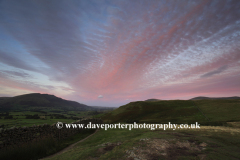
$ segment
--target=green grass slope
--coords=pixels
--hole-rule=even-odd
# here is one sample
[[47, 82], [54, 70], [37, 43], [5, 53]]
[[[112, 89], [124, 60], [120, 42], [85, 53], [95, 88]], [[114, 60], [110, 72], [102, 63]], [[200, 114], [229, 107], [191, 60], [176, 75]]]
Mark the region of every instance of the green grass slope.
[[145, 122], [146, 123], [163, 123], [167, 122], [178, 123], [189, 123], [199, 121], [207, 121], [207, 120], [194, 104], [192, 101], [186, 100], [170, 100], [168, 101], [155, 101], [151, 102], [147, 101], [142, 101], [132, 102], [126, 105], [122, 106], [115, 110], [104, 115], [105, 116], [100, 117], [107, 122], [109, 121], [113, 123], [118, 122], [128, 122], [132, 123], [134, 121], [138, 121], [141, 123]]
[[235, 160], [240, 159], [240, 137], [239, 130], [234, 132], [223, 126], [224, 131], [208, 128], [210, 129], [182, 130], [175, 131], [169, 130], [164, 131], [162, 130], [155, 130], [153, 131], [145, 129], [134, 129], [130, 131], [127, 129], [117, 129], [101, 130], [90, 138], [78, 144], [71, 149], [61, 154], [51, 158], [47, 158], [46, 160], [78, 160], [82, 159], [91, 160], [122, 160], [145, 159], [167, 159], [165, 160], [173, 159], [196, 160], [200, 159], [213, 160]]
[[111, 112], [104, 114], [101, 118], [106, 122], [116, 123], [119, 122], [126, 122], [133, 123], [134, 121], [138, 121], [141, 123], [165, 123], [169, 122], [174, 123], [187, 123], [200, 122], [206, 124], [216, 122], [240, 121], [240, 115], [239, 117], [240, 109], [240, 100], [230, 100], [218, 99], [216, 100], [199, 100], [195, 101], [189, 100], [180, 100], [158, 101], [151, 102], [147, 101], [142, 101], [132, 102], [126, 105], [120, 107], [116, 109]]
[[238, 99], [234, 100], [234, 99], [214, 99], [210, 100], [195, 100], [194, 103], [195, 103], [197, 107], [199, 107], [202, 112], [207, 116], [210, 121], [218, 121], [222, 122], [233, 121], [240, 121], [240, 115], [239, 117], [240, 109], [240, 100]]

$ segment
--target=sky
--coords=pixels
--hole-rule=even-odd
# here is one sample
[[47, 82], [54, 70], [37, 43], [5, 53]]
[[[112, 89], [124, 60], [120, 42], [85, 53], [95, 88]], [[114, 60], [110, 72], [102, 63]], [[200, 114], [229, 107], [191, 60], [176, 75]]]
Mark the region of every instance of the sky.
[[179, 99], [188, 99], [198, 96], [219, 97], [240, 96], [240, 0], [234, 0], [122, 0], [21, 0], [0, 0], [0, 97], [6, 97], [32, 93], [52, 94], [63, 99], [73, 100], [91, 106], [108, 106], [117, 107], [131, 102], [155, 98], [164, 100]]

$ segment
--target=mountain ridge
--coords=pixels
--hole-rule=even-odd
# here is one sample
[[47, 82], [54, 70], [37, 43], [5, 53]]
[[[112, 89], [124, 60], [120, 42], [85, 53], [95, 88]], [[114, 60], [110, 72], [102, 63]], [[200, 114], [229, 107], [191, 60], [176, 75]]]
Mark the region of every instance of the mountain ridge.
[[151, 99], [144, 100], [147, 102], [149, 102], [160, 101], [160, 99], [151, 98]]
[[19, 109], [28, 110], [33, 107], [41, 110], [41, 109], [45, 108], [46, 109], [50, 109], [73, 110], [87, 110], [91, 109], [91, 107], [84, 104], [79, 103], [74, 101], [68, 100], [63, 99], [54, 95], [47, 94], [33, 93], [29, 93], [31, 94], [17, 95], [19, 96], [9, 97], [0, 97], [0, 110], [4, 110], [3, 111]]
[[197, 96], [199, 97], [195, 97], [188, 100], [200, 100], [213, 99], [240, 99], [240, 97], [236, 96], [228, 97], [209, 97], [201, 96]]

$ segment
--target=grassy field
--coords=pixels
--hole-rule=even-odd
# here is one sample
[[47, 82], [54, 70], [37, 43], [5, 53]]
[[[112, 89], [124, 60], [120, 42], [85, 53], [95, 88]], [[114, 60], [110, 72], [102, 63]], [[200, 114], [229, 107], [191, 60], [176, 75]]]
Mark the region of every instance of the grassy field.
[[[55, 123], [59, 121], [61, 122], [70, 123], [76, 121], [75, 117], [80, 119], [83, 118], [90, 118], [93, 116], [92, 111], [59, 111], [58, 113], [52, 112], [48, 111], [50, 112], [43, 113], [41, 112], [27, 111], [23, 111], [19, 112], [9, 112], [9, 115], [11, 115], [14, 117], [11, 119], [4, 119], [4, 117], [3, 115], [0, 119], [0, 125], [4, 125], [6, 129], [14, 126], [17, 127], [30, 126], [34, 125], [47, 124], [51, 124]], [[41, 118], [39, 119], [26, 119], [26, 116], [24, 115], [33, 115], [38, 114], [38, 116]], [[55, 114], [63, 115], [68, 118], [57, 118], [56, 119]]]
[[225, 127], [215, 127], [207, 126], [200, 129], [191, 129], [171, 130], [165, 130], [167, 131], [160, 130], [134, 129], [130, 131], [126, 129], [117, 129], [101, 130], [96, 134], [65, 153], [49, 159], [47, 160], [65, 160], [69, 159], [73, 160], [86, 159], [93, 160], [97, 159], [102, 160], [110, 159], [119, 160], [126, 159], [130, 160], [139, 159], [145, 159], [149, 160], [160, 159], [216, 159], [220, 160], [233, 159], [240, 159], [240, 129]]
[[8, 125], [7, 126], [7, 128], [14, 127], [12, 126], [18, 127], [29, 126], [45, 124], [50, 124], [50, 125], [59, 121], [60, 122], [70, 123], [76, 120], [70, 119], [49, 119], [45, 120], [39, 119], [30, 119], [20, 118], [15, 120], [9, 119], [2, 119], [0, 120], [0, 124]]

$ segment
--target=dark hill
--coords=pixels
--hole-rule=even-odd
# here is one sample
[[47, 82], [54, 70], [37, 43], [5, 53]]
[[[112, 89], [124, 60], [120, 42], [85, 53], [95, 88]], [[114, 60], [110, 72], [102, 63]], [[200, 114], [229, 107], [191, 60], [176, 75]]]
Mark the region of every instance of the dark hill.
[[10, 97], [0, 97], [0, 102], [9, 98], [12, 98]]
[[233, 97], [208, 97], [198, 96], [200, 97], [196, 97], [189, 100], [200, 100], [213, 99], [240, 99], [240, 97], [235, 96]]
[[92, 108], [88, 106], [74, 101], [65, 100], [61, 98], [57, 97], [53, 95], [36, 93], [31, 93], [33, 94], [28, 94], [12, 97], [0, 97], [0, 110], [2, 111], [15, 110], [41, 110], [45, 109], [50, 110], [87, 110]]

